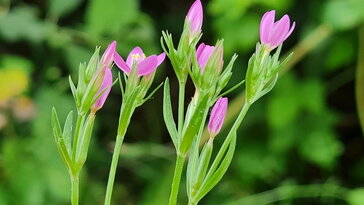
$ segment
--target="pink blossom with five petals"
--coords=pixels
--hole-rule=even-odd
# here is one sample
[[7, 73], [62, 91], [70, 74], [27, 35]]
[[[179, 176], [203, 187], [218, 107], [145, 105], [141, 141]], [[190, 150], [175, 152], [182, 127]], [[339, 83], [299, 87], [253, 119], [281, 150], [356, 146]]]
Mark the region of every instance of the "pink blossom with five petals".
[[129, 54], [125, 63], [124, 59], [116, 52], [115, 51], [114, 57], [114, 61], [115, 63], [124, 73], [129, 74], [134, 63], [137, 67], [137, 70], [138, 76], [143, 76], [148, 75], [154, 72], [155, 69], [164, 61], [165, 57], [165, 53], [161, 53], [160, 55], [153, 55], [146, 57], [144, 53], [140, 47], [135, 47]]

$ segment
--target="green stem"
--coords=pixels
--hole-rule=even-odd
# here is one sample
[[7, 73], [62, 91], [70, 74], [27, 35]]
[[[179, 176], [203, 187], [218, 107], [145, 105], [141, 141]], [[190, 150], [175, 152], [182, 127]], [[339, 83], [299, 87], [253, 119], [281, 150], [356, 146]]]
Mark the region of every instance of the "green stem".
[[129, 103], [126, 99], [126, 101], [121, 107], [117, 137], [116, 138], [116, 143], [114, 149], [108, 180], [106, 193], [105, 198], [105, 205], [110, 205], [112, 196], [113, 187], [115, 179], [116, 171], [121, 148], [127, 128], [130, 122], [131, 117], [135, 109], [134, 104], [129, 101]]
[[185, 159], [185, 157], [186, 156], [177, 154], [177, 156], [175, 168], [174, 175], [172, 183], [170, 197], [169, 201], [169, 205], [175, 205], [177, 202], [177, 200], [179, 189], [182, 173]]
[[182, 131], [184, 120], [184, 105], [185, 91], [185, 87], [186, 83], [182, 81], [180, 81], [179, 84], [179, 94], [178, 111], [178, 131], [180, 135], [182, 135]]
[[79, 177], [77, 176], [73, 177], [71, 177], [71, 199], [72, 205], [78, 205], [79, 203]]

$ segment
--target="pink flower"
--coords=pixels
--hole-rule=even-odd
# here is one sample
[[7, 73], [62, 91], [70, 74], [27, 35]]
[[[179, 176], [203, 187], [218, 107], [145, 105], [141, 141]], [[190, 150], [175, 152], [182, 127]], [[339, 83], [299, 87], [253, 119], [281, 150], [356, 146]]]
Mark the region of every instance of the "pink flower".
[[116, 41], [113, 41], [107, 48], [103, 54], [101, 58], [101, 62], [103, 63], [103, 67], [104, 66], [110, 67], [113, 62], [114, 55], [116, 48]]
[[295, 21], [290, 28], [290, 19], [288, 15], [284, 15], [279, 21], [275, 22], [275, 12], [273, 9], [272, 11], [266, 12], [263, 16], [261, 20], [260, 27], [260, 39], [261, 43], [266, 45], [268, 48], [268, 50], [272, 50], [277, 47], [285, 41], [290, 35], [294, 29], [295, 27]]
[[102, 84], [99, 90], [96, 95], [98, 95], [103, 91], [104, 91], [101, 96], [97, 99], [92, 108], [92, 110], [96, 112], [98, 110], [102, 108], [110, 92], [112, 85], [113, 81], [112, 77], [112, 73], [110, 69], [108, 67], [104, 67], [105, 73], [104, 79]]
[[228, 103], [228, 99], [226, 98], [221, 98], [223, 97], [219, 98], [212, 109], [210, 117], [208, 126], [208, 130], [213, 137], [217, 135], [220, 131], [224, 121], [226, 114]]
[[127, 74], [129, 74], [134, 63], [137, 66], [138, 76], [142, 76], [151, 74], [164, 60], [165, 58], [165, 53], [163, 53], [157, 56], [158, 55], [152, 55], [148, 57], [147, 58], [140, 47], [135, 47], [129, 54], [127, 58], [126, 63], [123, 59], [117, 52], [115, 52], [114, 57], [114, 61], [117, 66], [124, 72]]
[[199, 33], [201, 30], [203, 19], [203, 10], [202, 5], [200, 0], [196, 0], [191, 7], [186, 17], [186, 19], [190, 24], [190, 32], [195, 33]]
[[198, 47], [196, 52], [196, 56], [199, 66], [200, 64], [201, 69], [201, 73], [203, 73], [205, 69], [207, 63], [209, 59], [215, 48], [214, 46], [207, 45], [203, 43], [201, 43]]

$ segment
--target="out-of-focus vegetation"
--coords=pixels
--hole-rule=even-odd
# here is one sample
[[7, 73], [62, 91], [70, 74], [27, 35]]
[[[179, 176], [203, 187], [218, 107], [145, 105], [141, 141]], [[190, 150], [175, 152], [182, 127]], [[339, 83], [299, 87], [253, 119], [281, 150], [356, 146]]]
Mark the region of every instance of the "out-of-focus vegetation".
[[[284, 46], [284, 51], [295, 51], [289, 71], [282, 75], [273, 91], [252, 107], [239, 132], [236, 153], [229, 171], [218, 186], [203, 200], [200, 204], [265, 204], [298, 205], [303, 204], [364, 205], [364, 143], [357, 113], [364, 110], [364, 104], [356, 106], [354, 81], [358, 60], [363, 62], [364, 38], [364, 4], [363, 0], [302, 0], [212, 0], [203, 2], [205, 14], [202, 41], [213, 44], [217, 38], [224, 38], [225, 51], [227, 58], [234, 52], [239, 54], [232, 81], [237, 82], [244, 78], [247, 62], [259, 37], [259, 21], [264, 11], [275, 9], [280, 16], [287, 12], [297, 24], [296, 29]], [[67, 172], [57, 152], [50, 126], [51, 106], [57, 107], [60, 118], [64, 119], [67, 111], [74, 107], [68, 83], [68, 75], [75, 76], [79, 63], [88, 60], [97, 44], [105, 48], [113, 39], [118, 41], [118, 51], [124, 55], [136, 45], [142, 46], [147, 55], [161, 50], [159, 43], [161, 30], [169, 30], [176, 38], [181, 33], [185, 15], [193, 1], [161, 0], [1, 0], [0, 8], [0, 205], [55, 205], [68, 204], [70, 188]], [[122, 150], [114, 196], [114, 204], [133, 204], [156, 205], [167, 204], [173, 169], [173, 149], [162, 119], [162, 93], [158, 92], [153, 99], [137, 110], [128, 131]], [[98, 114], [96, 131], [93, 137], [87, 162], [81, 178], [80, 204], [102, 204], [104, 196], [121, 98], [120, 89], [115, 85], [105, 106]], [[168, 61], [159, 70], [155, 83], [159, 84], [168, 75], [174, 85], [176, 80]], [[240, 89], [230, 95], [230, 119], [234, 113], [234, 106], [241, 104]], [[358, 86], [357, 93], [364, 92], [364, 87]], [[183, 184], [181, 199], [185, 196]], [[187, 93], [193, 94], [191, 85]], [[172, 90], [172, 98], [178, 94]], [[218, 143], [223, 140], [216, 137]]]

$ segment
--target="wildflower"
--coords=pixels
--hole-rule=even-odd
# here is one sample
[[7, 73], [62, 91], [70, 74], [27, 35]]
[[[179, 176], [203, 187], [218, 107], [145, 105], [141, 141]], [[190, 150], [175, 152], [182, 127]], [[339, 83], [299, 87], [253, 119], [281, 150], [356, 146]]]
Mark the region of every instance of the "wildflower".
[[164, 60], [165, 58], [165, 53], [163, 53], [157, 56], [158, 55], [153, 55], [146, 57], [141, 48], [139, 47], [135, 47], [129, 54], [127, 58], [126, 63], [123, 59], [117, 52], [115, 52], [114, 57], [114, 61], [117, 66], [124, 72], [128, 75], [130, 73], [133, 66], [133, 65], [137, 65], [137, 70], [138, 76], [143, 76], [151, 74]]
[[219, 98], [212, 109], [210, 117], [208, 126], [208, 130], [211, 136], [213, 137], [217, 135], [220, 131], [224, 121], [226, 114], [228, 103], [228, 99], [226, 98], [221, 98], [223, 97]]
[[[112, 73], [110, 69], [108, 67], [104, 67], [105, 74], [104, 79], [101, 86], [96, 95], [96, 96], [100, 95], [99, 97], [93, 105], [91, 109], [94, 112], [102, 108], [110, 92], [112, 85], [113, 81], [112, 77]], [[99, 94], [102, 92], [103, 92], [101, 95]]]
[[191, 7], [186, 17], [186, 20], [189, 22], [190, 26], [190, 32], [195, 35], [201, 32], [201, 30], [203, 19], [203, 10], [202, 5], [200, 0], [196, 0]]
[[284, 15], [280, 20], [275, 22], [275, 12], [273, 9], [272, 11], [266, 12], [263, 16], [261, 20], [260, 27], [260, 39], [261, 43], [265, 45], [267, 50], [270, 51], [274, 49], [284, 42], [290, 35], [294, 29], [295, 27], [295, 21], [290, 28], [290, 19], [288, 15]]

